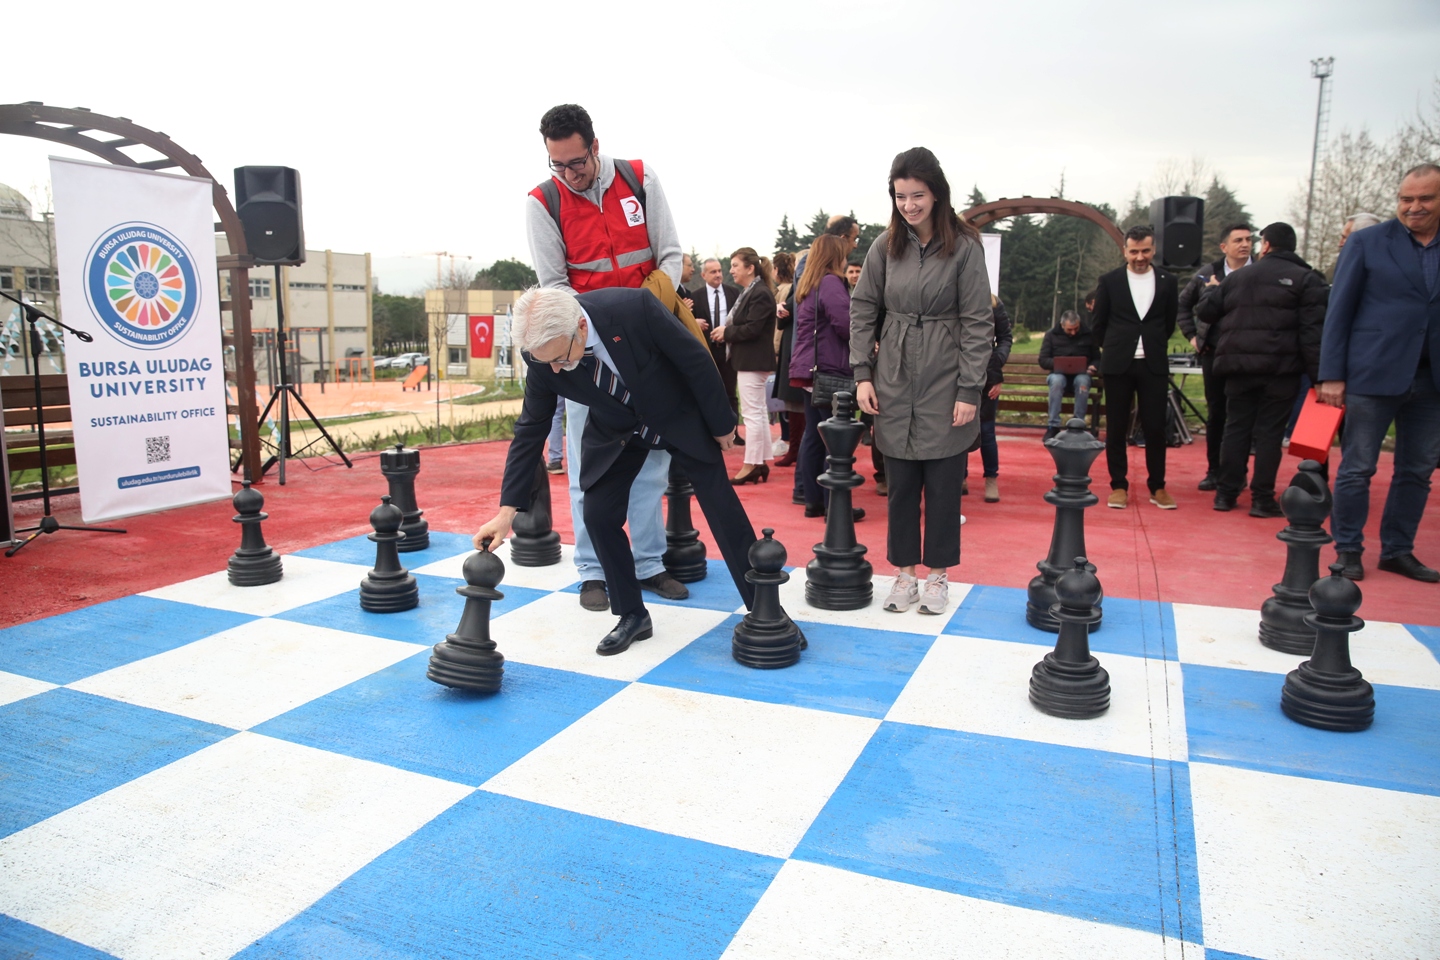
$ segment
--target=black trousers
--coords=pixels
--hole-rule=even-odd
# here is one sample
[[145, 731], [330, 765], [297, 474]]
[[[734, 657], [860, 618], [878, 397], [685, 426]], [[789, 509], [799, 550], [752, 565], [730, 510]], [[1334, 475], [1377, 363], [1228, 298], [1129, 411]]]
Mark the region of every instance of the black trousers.
[[1217, 490], [1234, 498], [1245, 487], [1247, 467], [1252, 440], [1255, 452], [1253, 474], [1250, 485], [1253, 501], [1262, 501], [1274, 498], [1276, 477], [1281, 459], [1284, 430], [1300, 386], [1300, 375], [1274, 376], [1231, 376], [1226, 378], [1227, 413]]
[[1127, 438], [1132, 410], [1137, 409], [1145, 441], [1145, 451], [1149, 490], [1153, 492], [1165, 487], [1166, 451], [1165, 427], [1169, 385], [1167, 374], [1151, 372], [1142, 358], [1133, 360], [1121, 374], [1104, 373], [1106, 420], [1106, 454], [1112, 489], [1128, 489], [1128, 459]]
[[[631, 487], [649, 452], [649, 446], [636, 438], [630, 441], [606, 473], [584, 494], [583, 520], [603, 570], [613, 614], [621, 616], [645, 609], [636, 574], [630, 543], [624, 531]], [[703, 462], [671, 446], [667, 447], [674, 461], [689, 479], [701, 509], [747, 609], [753, 604], [754, 588], [744, 577], [749, 568], [748, 551], [756, 539], [752, 525], [731, 484], [723, 461]]]
[[723, 343], [717, 344], [712, 341], [710, 345], [712, 356], [720, 373], [724, 389], [734, 412], [739, 416], [739, 404], [737, 390], [737, 373], [732, 367], [726, 354], [727, 345]]
[[[930, 460], [885, 459], [889, 490], [887, 501], [888, 518], [887, 559], [898, 568], [921, 563], [932, 568], [947, 568], [960, 563], [960, 491], [966, 459], [965, 452], [950, 457]], [[921, 538], [921, 508], [922, 492], [924, 503], [924, 529], [923, 552]]]
[[1214, 353], [1206, 352], [1200, 356], [1207, 412], [1206, 423], [1207, 473], [1218, 478], [1221, 467], [1221, 452], [1227, 417], [1226, 378], [1213, 373]]

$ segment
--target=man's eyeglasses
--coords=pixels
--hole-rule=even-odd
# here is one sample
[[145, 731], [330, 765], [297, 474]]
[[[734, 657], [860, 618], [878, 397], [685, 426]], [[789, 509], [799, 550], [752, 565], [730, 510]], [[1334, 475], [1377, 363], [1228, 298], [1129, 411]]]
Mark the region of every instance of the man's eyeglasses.
[[566, 171], [574, 172], [578, 173], [584, 170], [590, 161], [592, 156], [591, 152], [587, 150], [586, 154], [581, 158], [567, 162], [550, 161], [548, 165], [551, 170], [557, 174], [562, 174]]

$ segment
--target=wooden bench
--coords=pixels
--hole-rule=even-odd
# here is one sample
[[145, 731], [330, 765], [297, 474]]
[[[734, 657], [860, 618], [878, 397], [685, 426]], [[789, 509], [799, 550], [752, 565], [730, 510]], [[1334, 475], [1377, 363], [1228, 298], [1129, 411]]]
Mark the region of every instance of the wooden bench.
[[[997, 422], [1006, 423], [1005, 413], [1029, 413], [1048, 414], [1049, 390], [1047, 380], [1050, 372], [1040, 366], [1036, 355], [1013, 355], [1003, 368], [1003, 382], [997, 408]], [[1095, 373], [1089, 393], [1087, 413], [1092, 432], [1099, 432], [1103, 397], [1103, 380]], [[1074, 414], [1074, 399], [1072, 395], [1068, 395], [1062, 400], [1061, 412], [1062, 424]], [[1012, 423], [1020, 422], [1012, 419]]]
[[[10, 471], [38, 470], [40, 466], [37, 425], [43, 421], [46, 426], [47, 463], [51, 467], [74, 465], [76, 461], [72, 429], [52, 429], [51, 424], [68, 424], [72, 421], [67, 376], [63, 374], [41, 375], [41, 408], [36, 407], [33, 377], [26, 375], [0, 376], [0, 399], [3, 403], [4, 439]], [[39, 492], [14, 494], [14, 500], [32, 499], [40, 496]], [[79, 487], [68, 487], [61, 489], [52, 489], [52, 494], [76, 492]]]

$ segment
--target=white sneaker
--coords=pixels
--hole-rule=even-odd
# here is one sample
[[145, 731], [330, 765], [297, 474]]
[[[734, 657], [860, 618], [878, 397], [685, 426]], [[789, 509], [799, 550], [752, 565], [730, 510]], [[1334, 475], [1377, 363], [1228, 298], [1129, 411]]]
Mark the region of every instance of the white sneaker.
[[919, 600], [919, 589], [917, 579], [912, 575], [901, 572], [897, 575], [891, 590], [883, 604], [883, 609], [890, 612], [898, 612], [903, 613]]
[[772, 455], [776, 457], [782, 457], [788, 454], [789, 450], [789, 442], [782, 440], [777, 440], [772, 442]]
[[926, 581], [918, 610], [921, 614], [937, 615], [943, 613], [948, 603], [948, 583], [946, 570], [931, 571]]
[[960, 525], [963, 526], [967, 521], [965, 515], [961, 513], [960, 518]]

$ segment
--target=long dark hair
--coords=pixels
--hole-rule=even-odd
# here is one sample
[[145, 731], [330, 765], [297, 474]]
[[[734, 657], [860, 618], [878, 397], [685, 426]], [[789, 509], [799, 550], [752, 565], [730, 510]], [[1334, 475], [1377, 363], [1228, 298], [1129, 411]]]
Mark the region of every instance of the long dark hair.
[[898, 154], [892, 163], [889, 176], [889, 192], [892, 203], [887, 250], [889, 256], [901, 256], [908, 239], [908, 225], [895, 204], [895, 180], [900, 179], [914, 179], [923, 182], [936, 198], [931, 215], [934, 232], [932, 242], [938, 241], [937, 253], [942, 258], [950, 256], [955, 250], [961, 234], [979, 242], [979, 230], [970, 223], [959, 218], [952, 205], [950, 187], [937, 158], [928, 148], [915, 147]]

